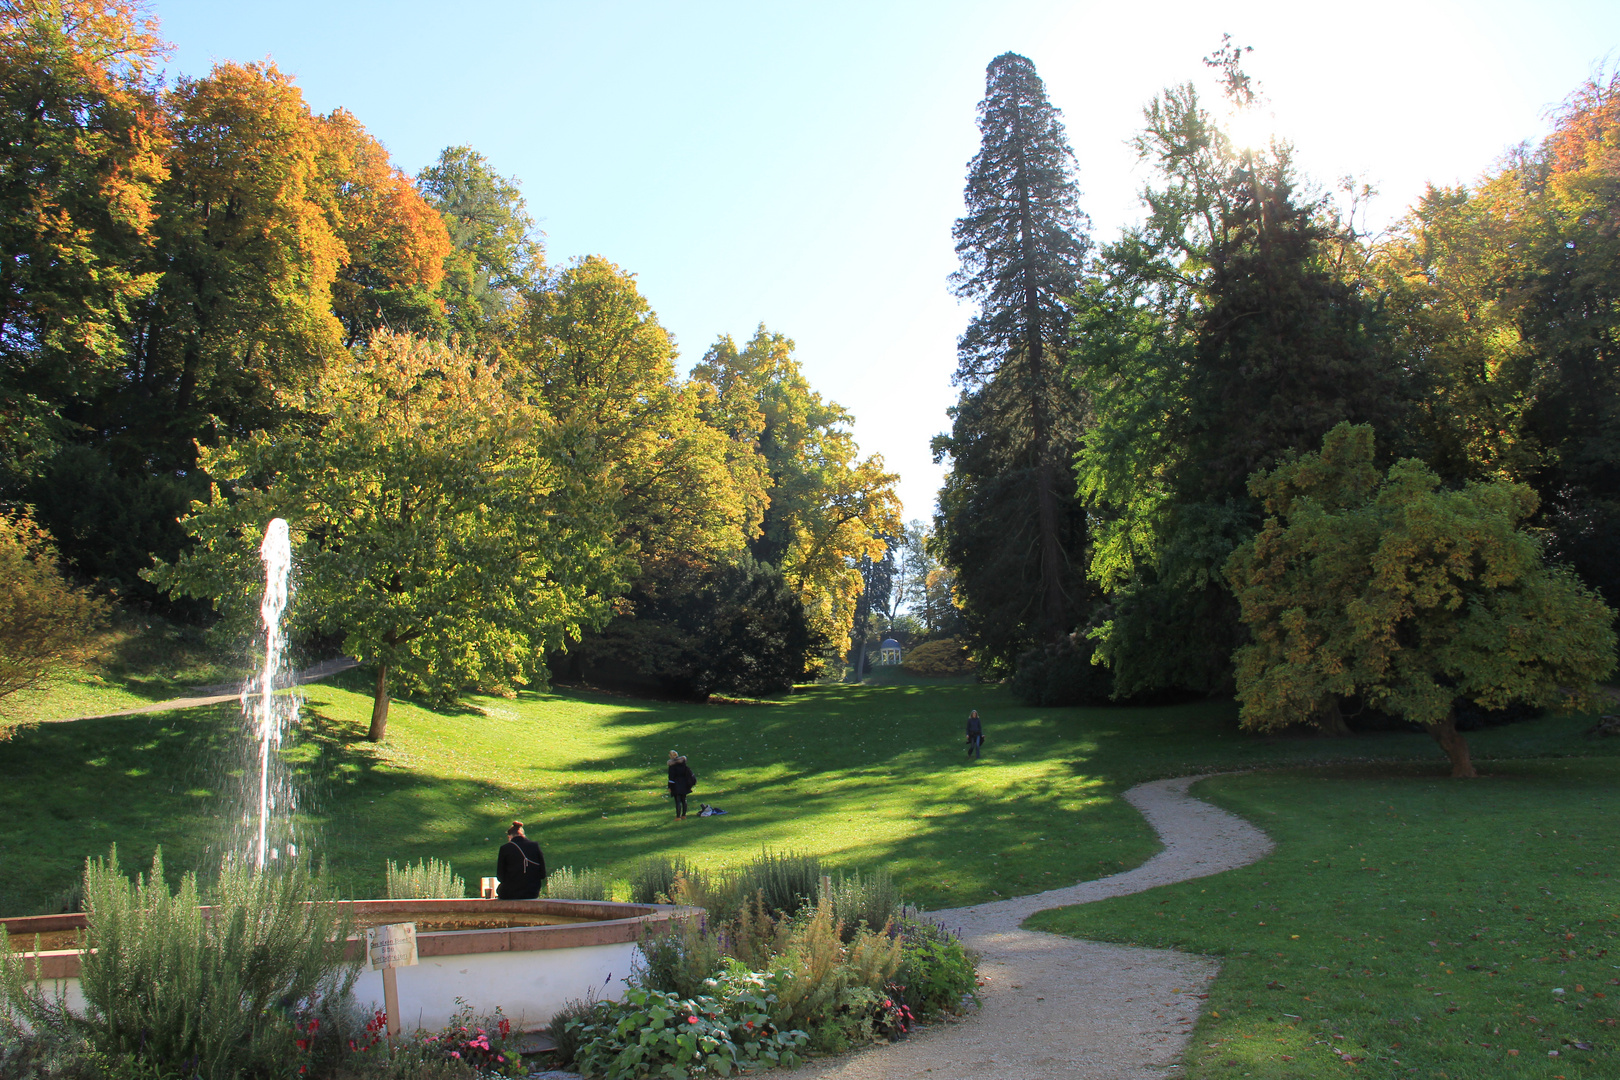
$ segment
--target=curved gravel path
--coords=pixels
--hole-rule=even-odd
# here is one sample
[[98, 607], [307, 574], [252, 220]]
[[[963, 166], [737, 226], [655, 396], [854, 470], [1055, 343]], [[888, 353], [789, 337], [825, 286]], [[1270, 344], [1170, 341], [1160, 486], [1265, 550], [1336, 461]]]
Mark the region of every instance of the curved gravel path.
[[982, 1008], [958, 1022], [934, 1026], [906, 1041], [816, 1062], [791, 1074], [809, 1080], [1070, 1080], [1151, 1080], [1175, 1075], [1207, 985], [1219, 968], [1213, 959], [1179, 952], [1094, 943], [1020, 928], [1021, 922], [1039, 910], [1099, 900], [1217, 873], [1253, 863], [1272, 851], [1272, 840], [1250, 823], [1187, 794], [1190, 784], [1204, 777], [1186, 777], [1140, 784], [1124, 794], [1157, 832], [1165, 849], [1137, 868], [1110, 877], [1028, 896], [928, 914], [959, 932], [967, 945], [981, 953]]

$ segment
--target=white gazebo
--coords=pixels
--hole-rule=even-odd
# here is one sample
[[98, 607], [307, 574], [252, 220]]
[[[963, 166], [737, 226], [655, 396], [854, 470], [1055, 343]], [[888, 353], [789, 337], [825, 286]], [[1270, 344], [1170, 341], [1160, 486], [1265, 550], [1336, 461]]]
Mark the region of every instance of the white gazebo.
[[880, 643], [878, 663], [882, 665], [899, 665], [902, 661], [902, 651], [899, 642], [892, 638], [886, 638]]

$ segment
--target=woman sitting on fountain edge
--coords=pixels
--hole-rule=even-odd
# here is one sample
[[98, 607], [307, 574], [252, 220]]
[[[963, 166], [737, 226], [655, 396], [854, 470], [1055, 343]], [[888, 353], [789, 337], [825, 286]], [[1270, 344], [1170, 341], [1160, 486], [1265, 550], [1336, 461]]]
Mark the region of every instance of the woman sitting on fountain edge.
[[499, 849], [496, 873], [498, 882], [497, 897], [501, 899], [537, 899], [544, 885], [546, 872], [543, 853], [538, 844], [524, 835], [522, 822], [515, 820], [507, 831], [508, 841]]

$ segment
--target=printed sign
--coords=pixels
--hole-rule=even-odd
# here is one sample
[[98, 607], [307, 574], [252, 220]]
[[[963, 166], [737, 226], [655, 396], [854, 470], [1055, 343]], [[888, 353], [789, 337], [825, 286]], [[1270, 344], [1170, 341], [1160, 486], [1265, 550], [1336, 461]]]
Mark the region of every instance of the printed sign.
[[418, 964], [415, 922], [375, 926], [367, 929], [368, 960], [372, 970], [383, 970], [403, 966], [414, 966]]

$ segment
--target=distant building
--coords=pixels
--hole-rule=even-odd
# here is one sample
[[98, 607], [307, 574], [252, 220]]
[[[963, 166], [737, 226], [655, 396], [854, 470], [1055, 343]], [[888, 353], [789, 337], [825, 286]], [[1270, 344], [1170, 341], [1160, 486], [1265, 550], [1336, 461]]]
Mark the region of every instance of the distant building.
[[902, 661], [902, 651], [899, 642], [892, 638], [886, 638], [880, 643], [878, 665], [899, 665]]

